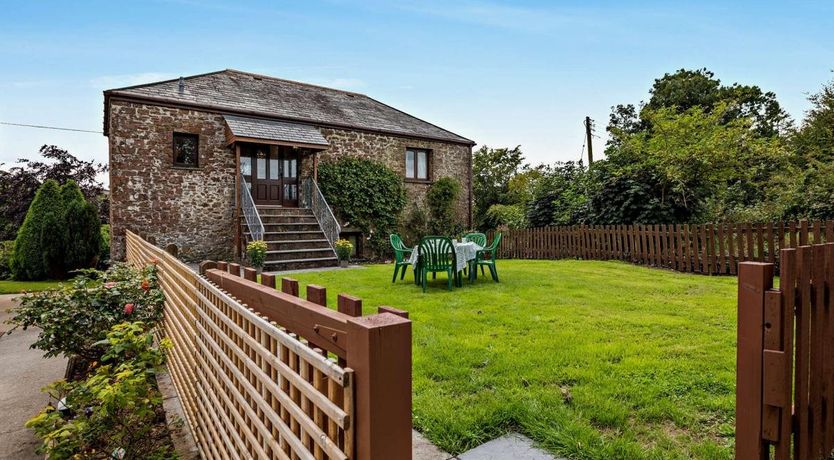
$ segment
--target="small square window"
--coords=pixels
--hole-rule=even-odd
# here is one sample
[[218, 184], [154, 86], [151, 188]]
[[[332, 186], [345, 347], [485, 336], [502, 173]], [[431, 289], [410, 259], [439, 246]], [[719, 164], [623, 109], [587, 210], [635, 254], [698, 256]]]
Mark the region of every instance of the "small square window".
[[429, 180], [429, 173], [430, 151], [423, 149], [414, 149], [410, 148], [406, 150], [406, 178], [416, 180]]
[[199, 136], [196, 134], [174, 132], [173, 135], [173, 162], [175, 166], [187, 167], [198, 168], [199, 150]]

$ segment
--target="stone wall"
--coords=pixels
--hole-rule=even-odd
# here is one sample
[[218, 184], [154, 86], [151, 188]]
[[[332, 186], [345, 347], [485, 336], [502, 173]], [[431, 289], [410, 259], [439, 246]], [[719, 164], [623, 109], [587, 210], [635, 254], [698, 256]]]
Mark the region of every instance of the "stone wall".
[[341, 157], [350, 156], [373, 159], [384, 163], [404, 177], [405, 173], [405, 154], [406, 148], [430, 149], [430, 160], [429, 181], [414, 181], [406, 179], [405, 184], [408, 202], [406, 209], [414, 202], [424, 205], [426, 193], [432, 181], [444, 177], [453, 177], [460, 181], [462, 190], [457, 207], [459, 220], [467, 227], [471, 227], [471, 206], [469, 192], [471, 188], [471, 146], [448, 143], [341, 129], [322, 128], [321, 132], [330, 144], [329, 148], [319, 154], [319, 162], [333, 161]]
[[[161, 248], [174, 243], [178, 248], [180, 257], [186, 260], [217, 259], [231, 260], [234, 249], [235, 224], [234, 219], [235, 156], [231, 148], [226, 147], [225, 123], [221, 115], [197, 110], [165, 107], [113, 99], [110, 104], [109, 147], [110, 151], [111, 233], [111, 256], [115, 261], [124, 259], [124, 230], [128, 229], [146, 237], [152, 237]], [[460, 222], [471, 227], [471, 205], [469, 191], [471, 187], [471, 150], [470, 146], [341, 129], [320, 128], [331, 146], [318, 154], [319, 162], [333, 161], [344, 156], [356, 156], [381, 161], [405, 177], [405, 151], [407, 147], [431, 150], [430, 181], [405, 181], [408, 202], [424, 203], [426, 192], [432, 181], [444, 177], [453, 177], [461, 181], [462, 191], [457, 208]], [[199, 168], [173, 167], [173, 135], [174, 131], [199, 134]], [[306, 177], [312, 175], [313, 155], [302, 155], [299, 175]]]
[[[122, 260], [124, 256], [124, 230], [128, 229], [145, 237], [154, 237], [159, 246], [177, 245], [180, 257], [186, 260], [215, 259], [229, 259], [233, 251], [235, 230], [234, 209], [235, 158], [232, 150], [225, 145], [223, 116], [199, 111], [164, 107], [116, 100], [111, 100], [110, 109], [109, 141], [110, 187], [111, 199], [110, 216], [112, 237], [111, 254], [113, 260]], [[199, 134], [199, 159], [197, 168], [173, 167], [173, 131]]]

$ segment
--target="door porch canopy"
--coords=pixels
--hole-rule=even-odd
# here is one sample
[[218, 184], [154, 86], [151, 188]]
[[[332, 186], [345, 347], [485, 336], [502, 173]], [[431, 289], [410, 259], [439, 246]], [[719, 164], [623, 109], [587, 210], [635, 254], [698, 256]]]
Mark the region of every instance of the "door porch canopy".
[[286, 146], [317, 150], [324, 150], [330, 145], [318, 129], [312, 125], [231, 115], [223, 115], [226, 125], [226, 137], [227, 145], [231, 145], [237, 142], [245, 142]]

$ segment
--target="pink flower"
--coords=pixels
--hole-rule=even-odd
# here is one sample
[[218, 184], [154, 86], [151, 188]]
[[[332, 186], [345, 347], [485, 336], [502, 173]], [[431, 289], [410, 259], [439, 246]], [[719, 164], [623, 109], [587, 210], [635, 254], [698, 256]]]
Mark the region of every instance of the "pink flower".
[[133, 303], [129, 303], [124, 305], [124, 314], [126, 315], [130, 315], [133, 313], [134, 309], [134, 305]]
[[108, 282], [104, 284], [104, 286], [105, 288], [110, 289], [116, 286], [117, 283], [113, 282]]

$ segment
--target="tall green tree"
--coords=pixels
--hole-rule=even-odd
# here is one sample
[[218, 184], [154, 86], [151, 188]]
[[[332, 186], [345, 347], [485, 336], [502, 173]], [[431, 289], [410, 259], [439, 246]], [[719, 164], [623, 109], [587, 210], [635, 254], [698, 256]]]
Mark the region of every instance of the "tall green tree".
[[64, 209], [62, 217], [65, 229], [64, 236], [64, 255], [63, 259], [64, 269], [68, 272], [80, 268], [89, 268], [94, 267], [100, 252], [102, 241], [101, 230], [101, 223], [96, 208], [86, 201], [81, 190], [75, 182], [71, 180], [62, 186], [61, 192]]
[[61, 258], [61, 251], [65, 239], [64, 228], [61, 224], [63, 211], [63, 202], [60, 188], [56, 180], [47, 180], [37, 191], [16, 238], [14, 252], [11, 262], [11, 268], [14, 278], [22, 280], [34, 280], [60, 276], [63, 269]]
[[524, 158], [520, 146], [513, 148], [503, 148], [493, 149], [483, 145], [473, 156], [473, 176], [474, 218], [476, 227], [483, 229], [490, 229], [487, 213], [491, 205], [499, 204], [513, 204], [509, 196], [509, 189], [510, 180], [520, 172], [528, 167], [524, 162]]
[[87, 201], [96, 206], [101, 220], [107, 222], [109, 211], [109, 201], [103, 185], [98, 179], [99, 175], [107, 171], [107, 166], [96, 162], [80, 160], [66, 150], [53, 145], [43, 145], [39, 152], [41, 159], [37, 160], [21, 159], [6, 169], [0, 168], [0, 194], [3, 198], [0, 202], [0, 240], [14, 239], [19, 229], [39, 187], [47, 180], [51, 179], [63, 184], [70, 180], [75, 180]]

